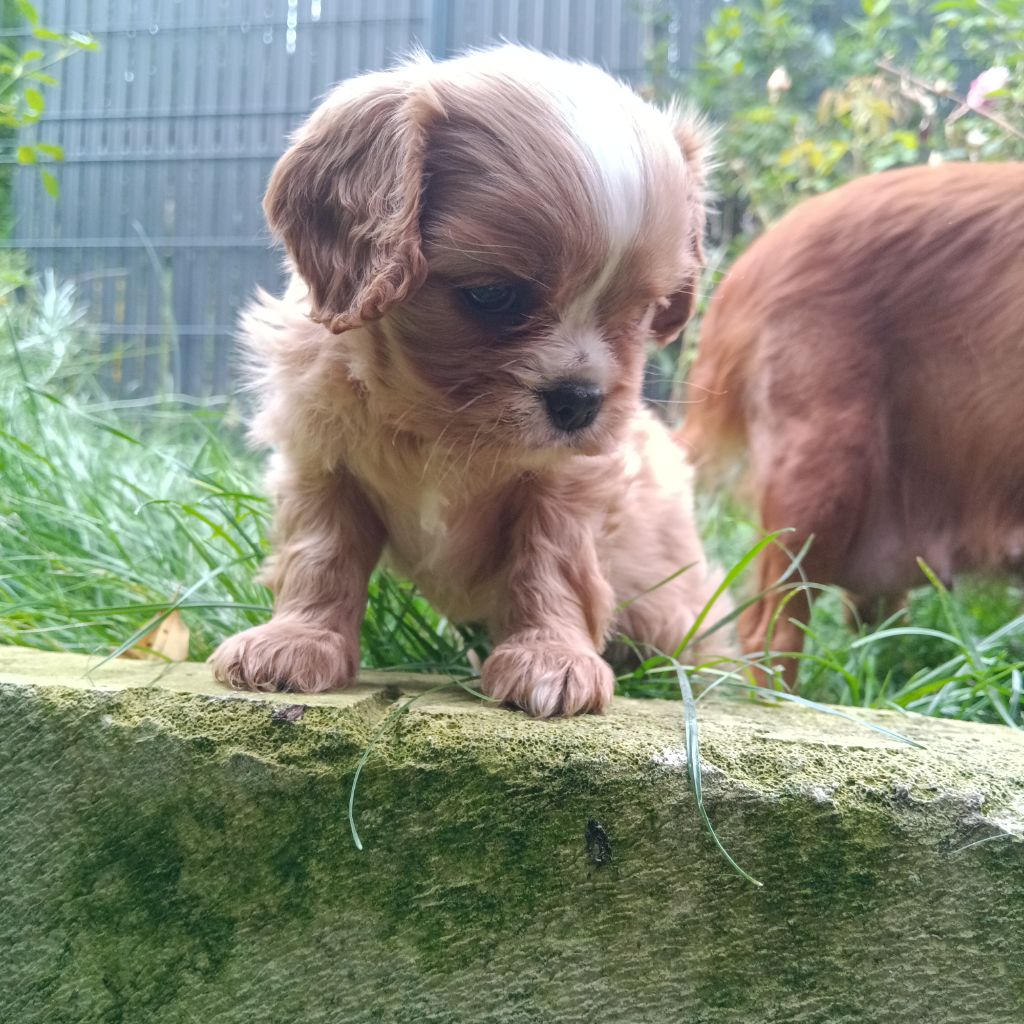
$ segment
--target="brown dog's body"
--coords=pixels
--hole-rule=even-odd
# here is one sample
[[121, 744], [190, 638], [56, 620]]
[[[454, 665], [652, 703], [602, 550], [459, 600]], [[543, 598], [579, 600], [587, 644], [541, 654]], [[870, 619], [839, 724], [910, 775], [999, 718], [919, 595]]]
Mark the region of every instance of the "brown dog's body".
[[[691, 407], [684, 436], [702, 463], [747, 443], [749, 476], [764, 530], [793, 529], [783, 540], [793, 553], [814, 535], [802, 567], [809, 581], [842, 585], [866, 608], [874, 598], [894, 598], [923, 580], [915, 559], [922, 557], [943, 580], [967, 570], [995, 571], [1021, 564], [1024, 550], [1024, 164], [952, 164], [901, 170], [865, 178], [798, 206], [739, 258], [714, 297], [704, 322], [690, 388]], [[805, 619], [809, 611], [805, 594], [788, 602], [769, 636], [783, 593], [776, 590], [749, 611], [739, 626], [745, 650], [800, 651], [803, 633], [787, 619]], [[764, 589], [780, 577], [789, 563], [785, 552], [770, 548], [761, 559], [759, 585]], [[795, 664], [783, 668], [792, 681]]]
[[693, 526], [689, 466], [666, 430], [639, 403], [646, 340], [674, 336], [689, 315], [700, 257], [702, 163], [698, 135], [677, 112], [659, 112], [601, 72], [511, 47], [436, 64], [422, 59], [344, 84], [315, 113], [275, 169], [265, 204], [271, 226], [285, 241], [297, 272], [283, 300], [263, 297], [244, 322], [261, 401], [252, 435], [277, 449], [269, 483], [276, 502], [273, 557], [265, 574], [276, 595], [274, 620], [227, 640], [213, 656], [219, 678], [239, 687], [314, 691], [347, 684], [356, 676], [368, 576], [381, 557], [414, 580], [446, 615], [484, 621], [498, 645], [482, 668], [487, 692], [540, 716], [604, 710], [611, 696], [614, 674], [599, 654], [616, 630], [665, 651], [676, 648], [716, 587]]

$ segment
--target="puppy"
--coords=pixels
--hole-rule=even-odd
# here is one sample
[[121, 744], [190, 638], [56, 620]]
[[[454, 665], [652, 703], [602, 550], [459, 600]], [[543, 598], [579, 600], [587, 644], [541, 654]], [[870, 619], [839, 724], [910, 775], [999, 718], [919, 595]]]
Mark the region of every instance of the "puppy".
[[[720, 462], [740, 445], [749, 448], [749, 478], [765, 530], [792, 529], [784, 544], [794, 553], [813, 537], [801, 567], [809, 580], [848, 588], [862, 612], [896, 604], [905, 590], [924, 581], [915, 559], [923, 558], [944, 581], [963, 571], [1020, 568], [1024, 554], [1024, 443], [1020, 394], [1024, 371], [1024, 163], [922, 166], [866, 177], [798, 206], [739, 258], [714, 296], [703, 325], [691, 382], [685, 438], [703, 461]], [[803, 636], [798, 624], [809, 617], [808, 596], [774, 589], [739, 620], [745, 650], [801, 651]], [[772, 546], [761, 556], [758, 586], [766, 589], [787, 570], [789, 555]], [[792, 658], [779, 665], [791, 685], [797, 672]]]
[[646, 342], [675, 337], [690, 314], [701, 258], [703, 165], [701, 130], [676, 110], [658, 111], [601, 71], [509, 45], [438, 63], [421, 56], [393, 70], [365, 75], [339, 86], [303, 126], [274, 170], [264, 204], [271, 229], [283, 239], [296, 272], [283, 299], [262, 298], [243, 318], [261, 402], [251, 435], [276, 449], [268, 482], [276, 503], [272, 557], [264, 574], [276, 597], [273, 620], [225, 641], [212, 657], [218, 678], [237, 688], [319, 691], [348, 684], [356, 678], [368, 577], [383, 556], [450, 618], [484, 620], [497, 645], [482, 668], [486, 692], [537, 717], [605, 710], [613, 691], [613, 672], [599, 654], [616, 632], [661, 651], [674, 651], [716, 588], [693, 525], [689, 468], [682, 451], [639, 400]]

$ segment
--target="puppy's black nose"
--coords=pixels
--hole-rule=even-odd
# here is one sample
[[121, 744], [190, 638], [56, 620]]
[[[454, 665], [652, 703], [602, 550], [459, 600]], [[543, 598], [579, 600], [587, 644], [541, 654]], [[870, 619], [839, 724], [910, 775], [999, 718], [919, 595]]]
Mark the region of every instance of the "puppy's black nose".
[[550, 420], [556, 428], [568, 432], [574, 432], [584, 429], [592, 424], [597, 415], [603, 400], [603, 392], [591, 383], [576, 381], [562, 381], [541, 392]]

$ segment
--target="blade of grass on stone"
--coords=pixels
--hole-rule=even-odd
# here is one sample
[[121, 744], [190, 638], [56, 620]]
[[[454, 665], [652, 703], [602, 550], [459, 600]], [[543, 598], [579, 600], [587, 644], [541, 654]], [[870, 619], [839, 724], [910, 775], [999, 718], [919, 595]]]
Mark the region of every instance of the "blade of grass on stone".
[[396, 708], [390, 709], [368, 742], [357, 763], [350, 788], [348, 804], [348, 821], [353, 842], [357, 850], [362, 851], [363, 845], [355, 821], [355, 800], [358, 784], [364, 767], [377, 744], [389, 730], [395, 728], [401, 717], [420, 699], [459, 684], [457, 680], [449, 680], [426, 689], [402, 703]]
[[685, 729], [685, 740], [688, 774], [698, 811], [705, 826], [720, 853], [732, 869], [742, 878], [759, 889], [763, 884], [743, 869], [731, 856], [719, 839], [704, 805], [702, 786], [702, 773], [697, 713], [692, 691], [686, 671], [681, 665], [677, 665], [676, 673], [684, 707]]
[[838, 717], [868, 729], [888, 736], [913, 747], [924, 749], [924, 745], [904, 735], [873, 722], [867, 721], [833, 706], [822, 704], [799, 695], [784, 691], [770, 690], [745, 682], [725, 683], [725, 685], [733, 685], [746, 689], [767, 700], [780, 700], [804, 706], [824, 714]]

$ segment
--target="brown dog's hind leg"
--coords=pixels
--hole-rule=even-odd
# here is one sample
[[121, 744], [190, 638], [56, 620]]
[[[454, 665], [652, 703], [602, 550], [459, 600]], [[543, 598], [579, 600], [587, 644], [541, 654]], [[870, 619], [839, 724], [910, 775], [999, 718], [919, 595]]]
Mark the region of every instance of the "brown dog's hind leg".
[[[806, 637], [802, 628], [809, 621], [813, 592], [802, 583], [834, 584], [839, 578], [859, 529], [872, 480], [871, 461], [865, 440], [855, 436], [847, 445], [842, 439], [804, 438], [803, 446], [780, 434], [774, 449], [782, 454], [759, 477], [768, 482], [759, 489], [761, 519], [765, 532], [786, 531], [760, 555], [757, 586], [762, 598], [743, 613], [738, 626], [743, 652], [755, 656], [769, 651], [800, 654]], [[776, 657], [766, 661], [792, 690], [796, 685], [800, 658]], [[791, 572], [793, 560], [806, 547], [799, 567]], [[773, 681], [766, 672], [757, 672], [761, 685]]]
[[810, 598], [799, 578], [788, 580], [786, 584], [777, 584], [793, 563], [791, 554], [782, 547], [771, 545], [762, 552], [758, 564], [757, 591], [762, 597], [742, 613], [738, 623], [738, 634], [742, 649], [745, 655], [764, 658], [762, 666], [753, 669], [754, 680], [761, 686], [773, 686], [775, 680], [780, 678], [788, 690], [795, 689], [799, 666], [799, 657], [765, 657], [768, 652], [790, 652], [798, 654], [803, 650], [804, 634], [797, 623], [807, 624], [810, 614]]
[[905, 592], [878, 594], [870, 594], [848, 593], [849, 604], [844, 604], [845, 621], [851, 630], [856, 631], [863, 625], [874, 628], [884, 622], [896, 613], [907, 608], [909, 595]]

